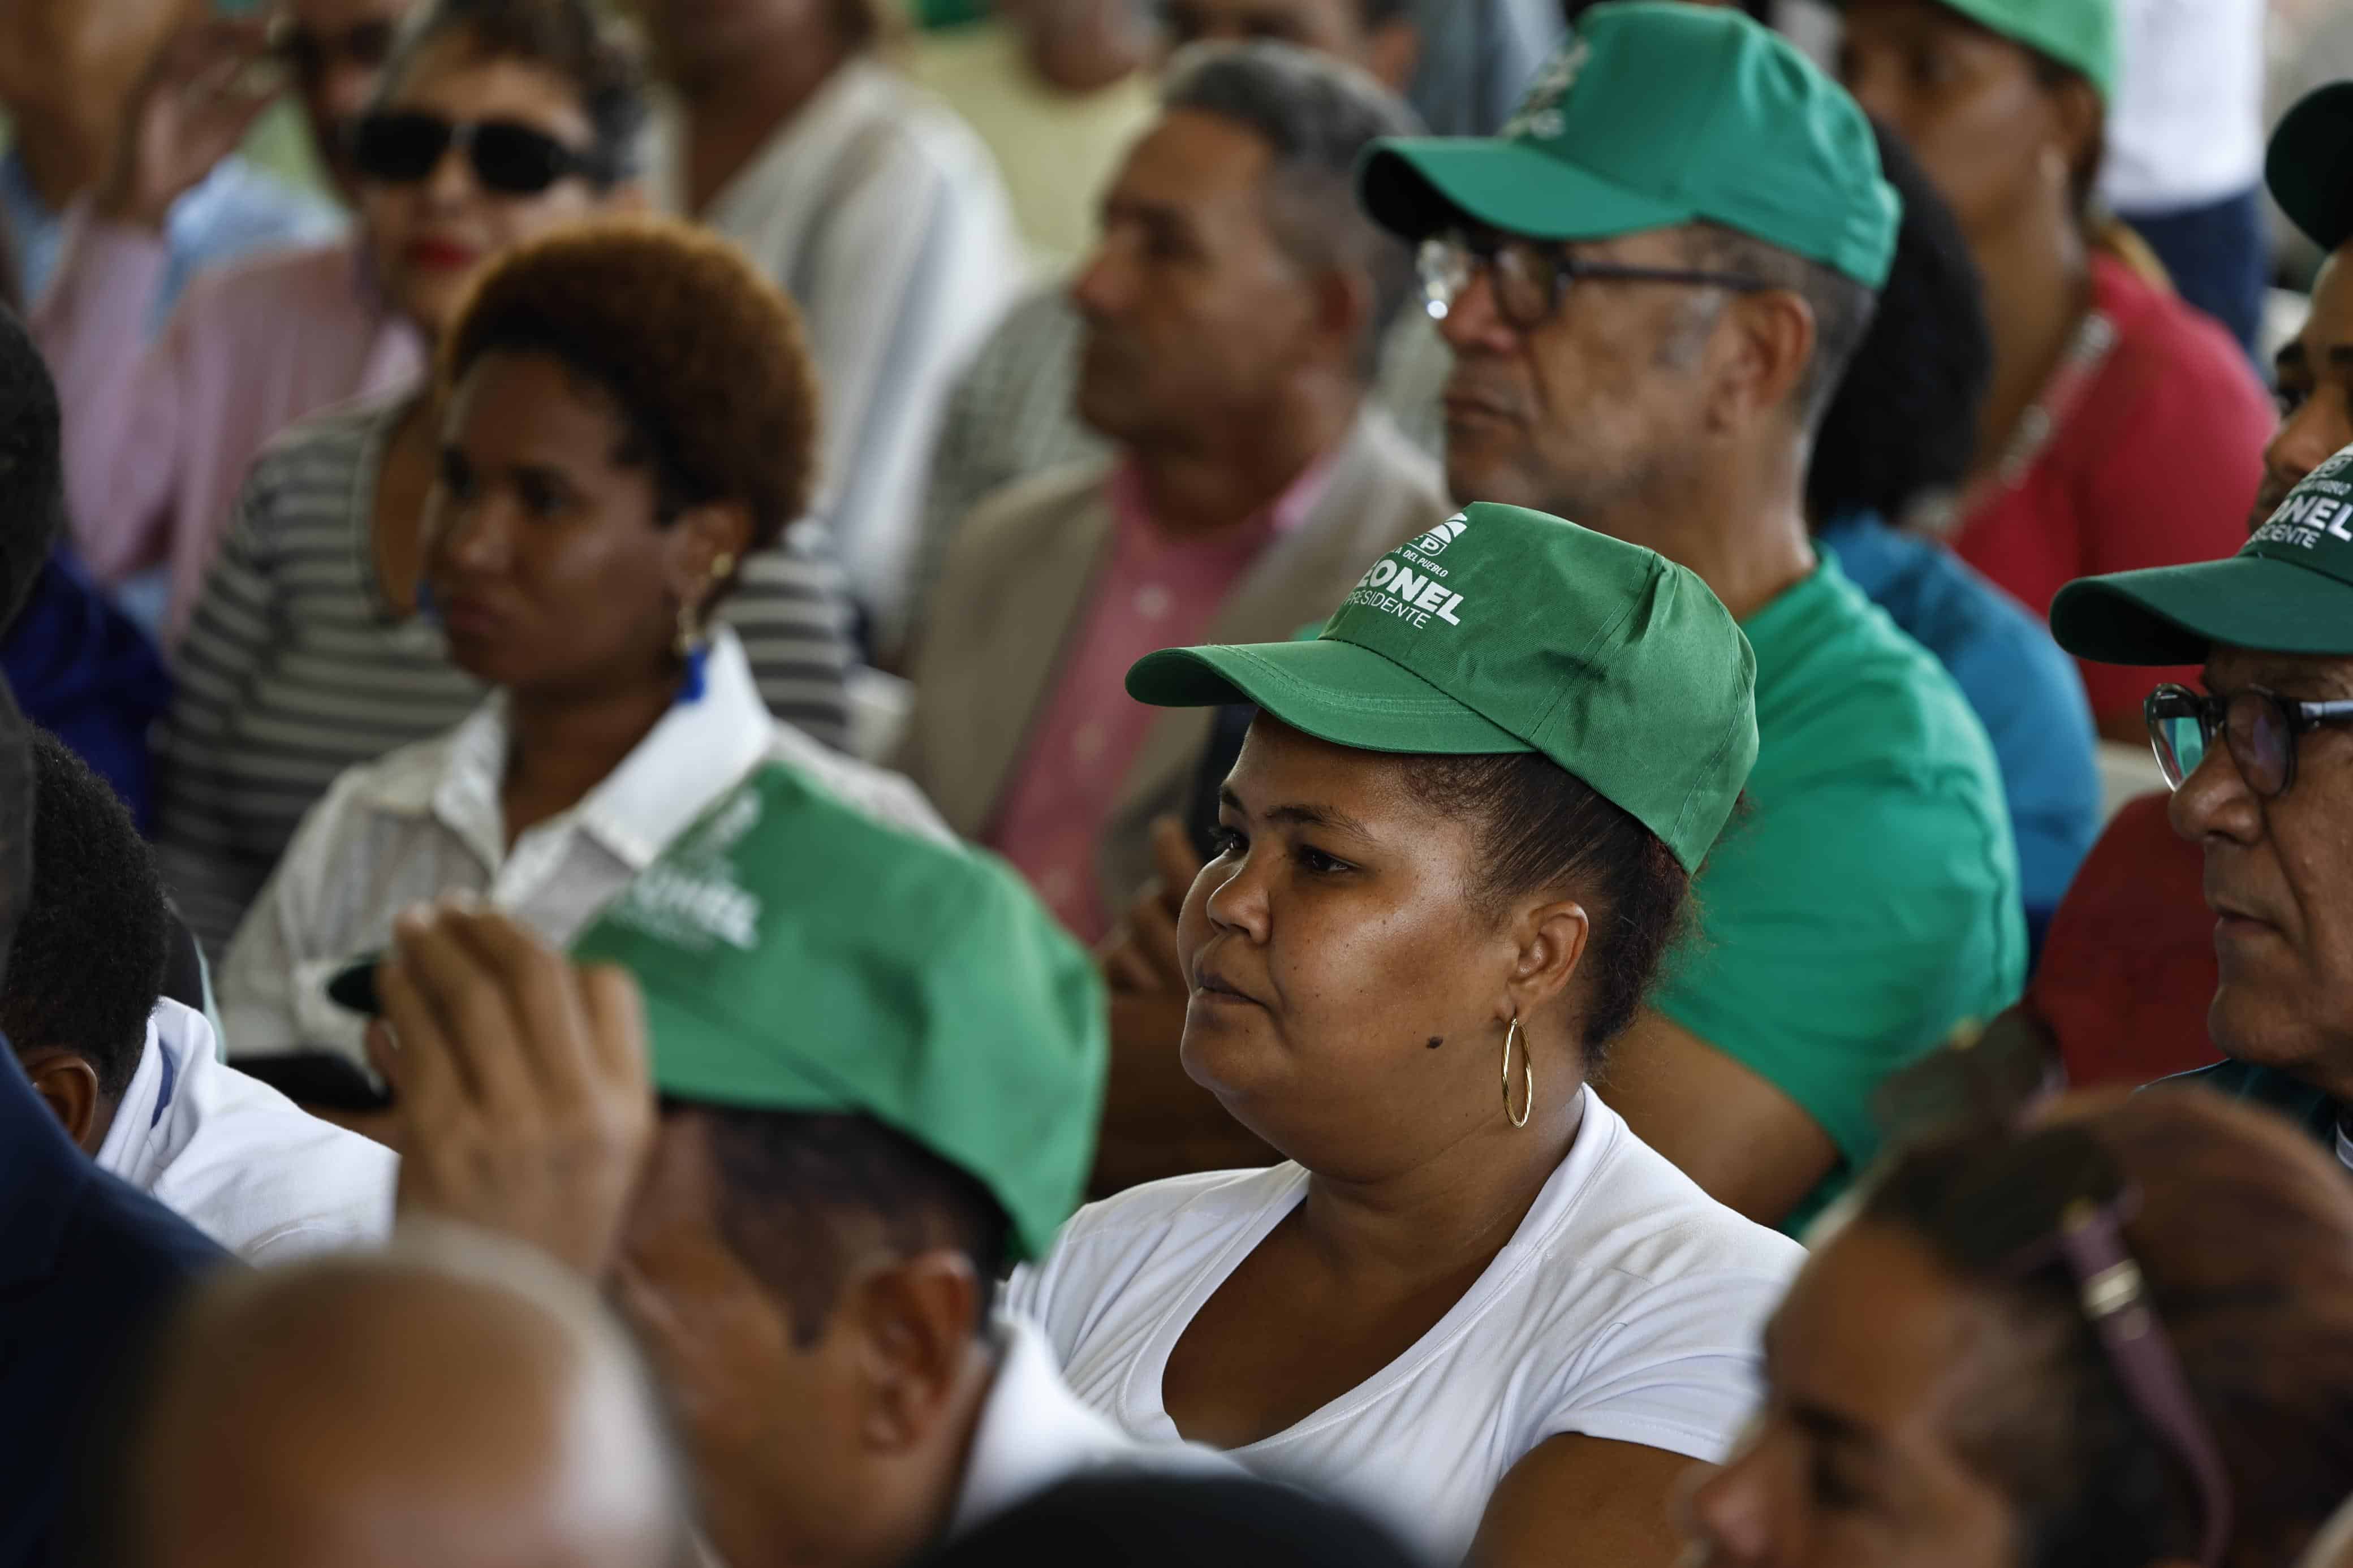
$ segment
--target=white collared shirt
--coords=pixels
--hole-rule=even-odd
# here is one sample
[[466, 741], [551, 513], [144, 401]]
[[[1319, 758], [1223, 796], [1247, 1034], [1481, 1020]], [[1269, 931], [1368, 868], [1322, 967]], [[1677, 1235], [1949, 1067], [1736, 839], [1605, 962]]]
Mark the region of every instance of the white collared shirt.
[[811, 774], [846, 804], [886, 823], [944, 839], [951, 837], [921, 793], [904, 778], [838, 755], [769, 714], [761, 700], [739, 639], [723, 626], [712, 633], [703, 698], [673, 706], [615, 770], [571, 808], [522, 832], [509, 850], [501, 796], [511, 739], [502, 691], [448, 732], [343, 773], [305, 820], [227, 952], [216, 993], [232, 1059], [326, 1049], [363, 1065], [364, 1020], [327, 999], [325, 984], [353, 959], [383, 951], [403, 910], [453, 891], [476, 892], [553, 943], [565, 945], [670, 841], [761, 763], [777, 761]]
[[165, 998], [151, 1014], [141, 1060], [95, 1159], [99, 1165], [173, 1209], [221, 1246], [253, 1262], [280, 1262], [311, 1252], [380, 1243], [393, 1226], [397, 1156], [378, 1143], [307, 1114], [279, 1091], [218, 1061], [213, 1028], [202, 1014]]
[[1118, 1468], [1212, 1479], [1233, 1479], [1244, 1473], [1236, 1463], [1212, 1448], [1184, 1442], [1150, 1443], [1132, 1436], [1084, 1404], [1066, 1386], [1041, 1331], [1023, 1319], [1002, 1315], [996, 1325], [1002, 1353], [971, 1445], [947, 1533], [952, 1538], [1082, 1472]]
[[955, 378], [1028, 280], [1028, 264], [1002, 182], [985, 143], [942, 102], [886, 67], [863, 57], [844, 64], [699, 213], [684, 213], [684, 118], [675, 103], [657, 107], [649, 178], [660, 206], [696, 219], [739, 245], [799, 305], [826, 397], [822, 505], [855, 595], [877, 616], [886, 644], [901, 636], [925, 479], [942, 414]]

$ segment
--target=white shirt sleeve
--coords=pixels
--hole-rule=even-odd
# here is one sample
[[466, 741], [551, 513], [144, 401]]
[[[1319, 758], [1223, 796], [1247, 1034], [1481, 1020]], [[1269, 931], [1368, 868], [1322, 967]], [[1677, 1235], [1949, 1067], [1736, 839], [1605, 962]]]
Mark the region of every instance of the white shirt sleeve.
[[241, 923], [225, 956], [215, 987], [226, 1048], [232, 1058], [261, 1057], [326, 1048], [347, 1056], [356, 1064], [364, 1061], [364, 1020], [332, 1005], [324, 994], [326, 983], [347, 958], [322, 908], [326, 882], [349, 862], [352, 833], [360, 824], [352, 801], [356, 771], [344, 773], [304, 818], [284, 857]]

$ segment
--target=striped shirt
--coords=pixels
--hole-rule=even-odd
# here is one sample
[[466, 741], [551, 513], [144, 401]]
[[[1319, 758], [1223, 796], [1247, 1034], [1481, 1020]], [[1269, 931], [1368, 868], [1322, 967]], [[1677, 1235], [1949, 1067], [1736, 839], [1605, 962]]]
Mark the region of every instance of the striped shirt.
[[[396, 617], [377, 584], [371, 522], [384, 446], [406, 404], [396, 397], [354, 405], [293, 426], [258, 459], [178, 654], [179, 688], [160, 746], [157, 822], [158, 858], [185, 918], [216, 962], [308, 811], [344, 770], [454, 727], [483, 700], [485, 688], [453, 664], [439, 631], [415, 616]], [[846, 737], [849, 610], [821, 530], [803, 523], [784, 545], [752, 558], [723, 613], [742, 636], [762, 698], [775, 714], [831, 745]]]

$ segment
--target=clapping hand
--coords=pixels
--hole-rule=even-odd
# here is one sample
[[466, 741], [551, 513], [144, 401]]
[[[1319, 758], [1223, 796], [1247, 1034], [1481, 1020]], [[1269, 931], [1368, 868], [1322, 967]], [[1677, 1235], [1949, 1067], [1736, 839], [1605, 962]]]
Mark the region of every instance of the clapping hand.
[[237, 147], [261, 112], [281, 93], [283, 82], [267, 69], [268, 37], [260, 22], [214, 17], [182, 29], [166, 40], [131, 95], [109, 173], [96, 195], [97, 213], [107, 220], [161, 230], [174, 204]]
[[656, 1122], [642, 1003], [633, 978], [617, 968], [581, 969], [502, 914], [478, 904], [447, 903], [402, 916], [377, 981], [385, 1016], [369, 1033], [369, 1055], [396, 1092], [404, 1151], [398, 1194], [400, 1212], [435, 1214], [531, 1242], [593, 1279], [604, 1279], [652, 1142]]

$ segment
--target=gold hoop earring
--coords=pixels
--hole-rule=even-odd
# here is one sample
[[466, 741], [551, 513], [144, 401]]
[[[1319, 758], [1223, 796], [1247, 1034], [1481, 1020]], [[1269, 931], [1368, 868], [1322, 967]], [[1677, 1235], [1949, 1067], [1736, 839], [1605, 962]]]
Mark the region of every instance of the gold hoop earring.
[[[702, 639], [702, 627], [695, 602], [681, 602], [680, 606], [675, 650], [681, 658], [691, 655]], [[731, 577], [736, 560], [732, 553], [723, 552], [714, 558], [703, 596], [706, 600]]]
[[1532, 1115], [1534, 1097], [1532, 1060], [1523, 1041], [1521, 1051], [1525, 1093], [1525, 1106], [1517, 1116], [1513, 1116], [1510, 1095], [1510, 1068], [1513, 1046], [1520, 1032], [1520, 1022], [1515, 1016], [1511, 1022], [1504, 1047], [1502, 1082], [1504, 1106], [1507, 1119], [1515, 1130], [1525, 1128]]

